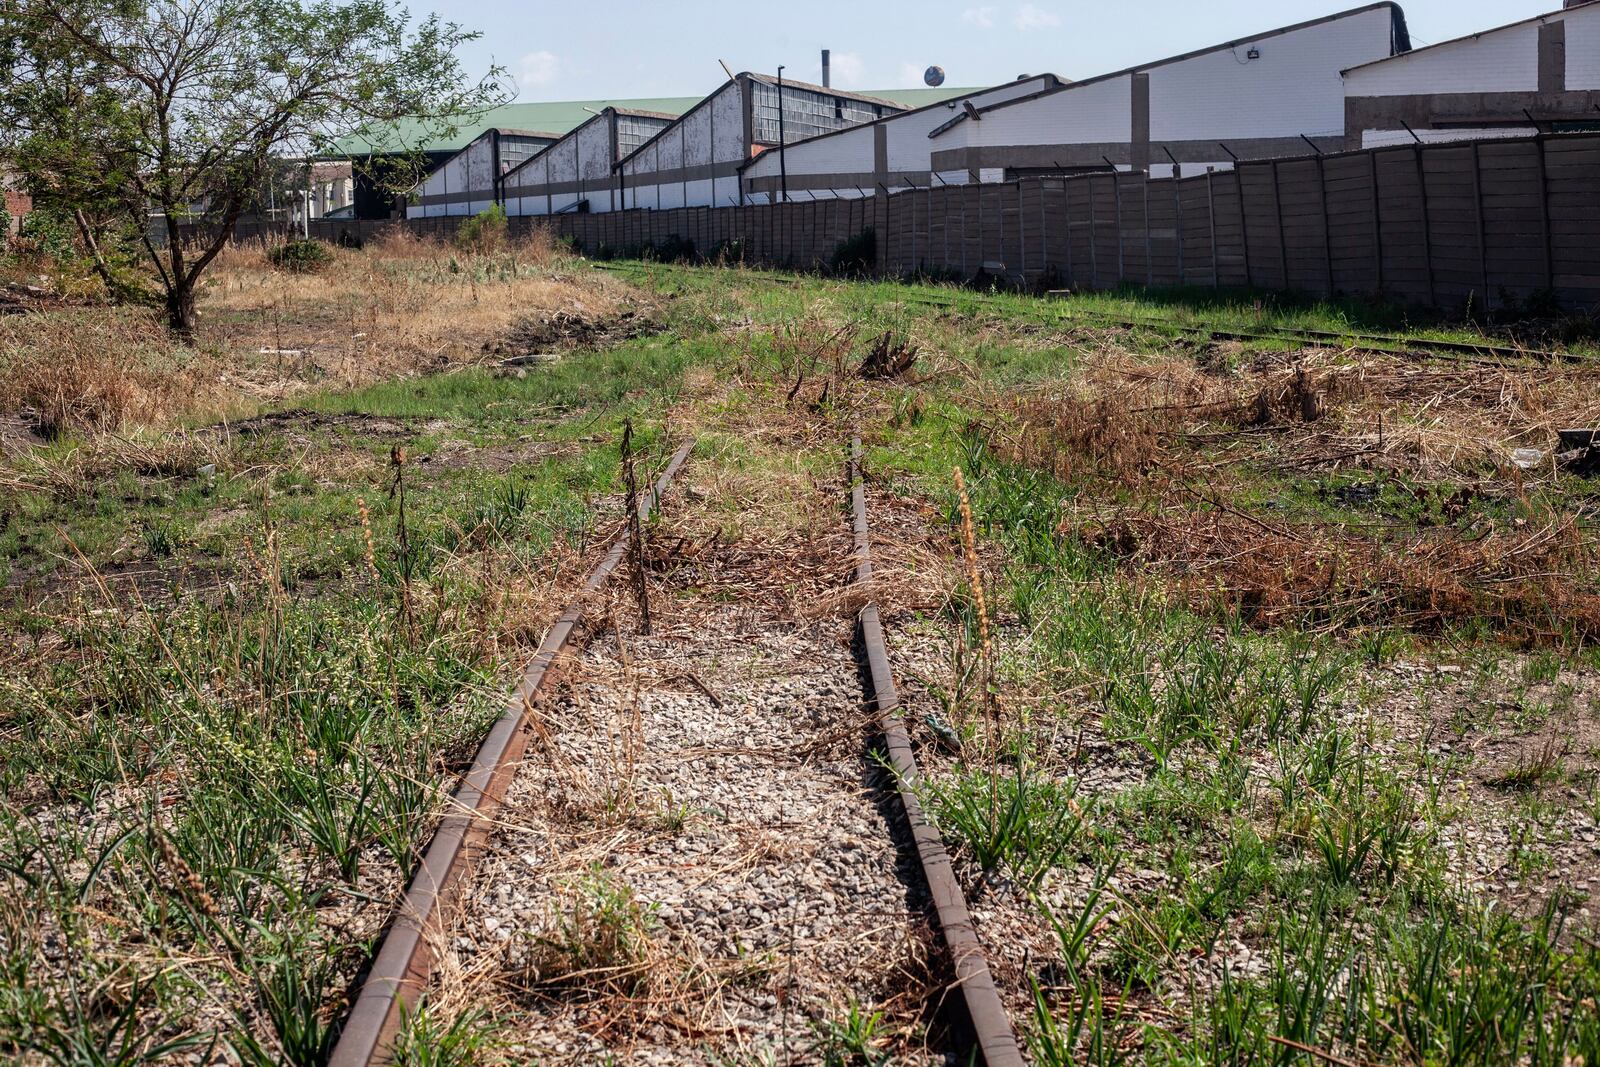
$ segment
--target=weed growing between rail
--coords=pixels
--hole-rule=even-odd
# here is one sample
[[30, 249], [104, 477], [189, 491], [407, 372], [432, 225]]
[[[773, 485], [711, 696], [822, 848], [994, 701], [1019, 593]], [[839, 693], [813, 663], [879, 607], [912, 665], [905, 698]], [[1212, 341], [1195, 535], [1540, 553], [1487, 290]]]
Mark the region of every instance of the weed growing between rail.
[[[650, 267], [647, 278], [792, 353], [776, 372], [820, 418], [855, 416], [877, 439], [867, 467], [875, 500], [924, 500], [952, 570], [943, 611], [908, 615], [883, 596], [926, 777], [922, 790], [983, 912], [983, 934], [1039, 1062], [1571, 1062], [1595, 1059], [1600, 977], [1590, 879], [1598, 806], [1592, 610], [1600, 585], [1585, 483], [1554, 468], [1519, 473], [1507, 459], [1513, 446], [1546, 447], [1556, 426], [1592, 422], [1595, 372], [1584, 366], [1495, 367], [1235, 343], [1202, 345], [1159, 328], [1112, 328], [1016, 297]], [[921, 355], [909, 379], [824, 394], [819, 388], [885, 329], [909, 338]], [[1348, 329], [1318, 311], [1214, 304], [1177, 309], [1172, 322]], [[1058, 310], [1149, 314], [1124, 297], [1063, 300]], [[963, 544], [968, 523], [977, 528], [977, 575]], [[993, 693], [1003, 727], [996, 745], [985, 704]], [[984, 680], [987, 641], [996, 646], [994, 683]], [[917, 577], [885, 564], [880, 584]], [[960, 468], [971, 519], [949, 472]], [[1420, 331], [1465, 340], [1471, 329]]]
[[[563, 601], [588, 547], [617, 521], [617, 432], [631, 414], [644, 477], [664, 441], [657, 413], [697, 355], [653, 349], [645, 339], [608, 354], [573, 353], [545, 374], [475, 371], [305, 397], [305, 406], [181, 432], [129, 425], [105, 434], [93, 420], [73, 419], [58, 438], [7, 456], [0, 471], [8, 502], [1, 532], [6, 629], [0, 690], [0, 1056], [27, 1062], [135, 1064], [191, 1054], [255, 1064], [323, 1063], [359, 968], [367, 961], [454, 782], [502, 705], [509, 669], [525, 657]], [[402, 1063], [479, 1063], [492, 1046], [492, 1021], [422, 1008], [406, 1022]]]
[[[697, 432], [697, 489], [670, 530], [650, 531], [648, 567], [705, 599], [810, 619], [851, 610], [834, 489], [849, 427], [868, 432], [874, 515], [885, 516], [875, 581], [926, 778], [925, 798], [958, 861], [999, 978], [1038, 1062], [1595, 1062], [1600, 974], [1591, 901], [1600, 745], [1593, 637], [1597, 571], [1589, 483], [1551, 467], [1517, 472], [1505, 457], [1594, 415], [1592, 370], [1411, 361], [1263, 342], [1208, 344], [1161, 324], [1114, 328], [1090, 311], [1225, 326], [1374, 327], [1351, 309], [1102, 296], [1045, 305], [1023, 296], [649, 267], [647, 294], [588, 277], [577, 262], [419, 245], [340, 253], [318, 279], [277, 275], [246, 251], [212, 297], [213, 327], [237, 350], [311, 348], [310, 359], [256, 354], [241, 371], [250, 403], [293, 392], [293, 407], [172, 433], [144, 429], [220, 409], [195, 375], [107, 376], [105, 389], [69, 395], [39, 366], [4, 377], [0, 397], [54, 412], [0, 470], [6, 633], [0, 739], [0, 1054], [61, 1062], [138, 1062], [226, 1046], [243, 1062], [318, 1063], [354, 975], [516, 662], [548, 623], [586, 548], [615, 527], [619, 429], [632, 417], [642, 460]], [[580, 867], [559, 901], [527, 990], [601, 1006], [650, 997], [656, 920], [609, 872]], [[411, 376], [457, 322], [476, 332], [444, 362], [497, 362], [515, 301], [582, 291], [600, 308], [649, 307], [665, 332], [568, 352], [558, 363]], [[794, 1022], [792, 1046], [823, 1062], [875, 1062], [917, 1033], [903, 1003], [873, 995]], [[718, 816], [669, 795], [639, 796], [631, 770], [643, 744], [619, 718], [615, 774], [594, 784], [594, 826], [691, 838]], [[494, 1057], [496, 1019], [444, 998], [407, 1016], [400, 1062], [458, 1064]], [[81, 321], [12, 316], [61, 333], [47, 349], [86, 348]], [[405, 449], [405, 536], [390, 489], [394, 449]], [[727, 982], [779, 981], [785, 964], [765, 959]], [[5, 360], [27, 347], [25, 333], [3, 333]], [[96, 325], [133, 344], [138, 327]]]

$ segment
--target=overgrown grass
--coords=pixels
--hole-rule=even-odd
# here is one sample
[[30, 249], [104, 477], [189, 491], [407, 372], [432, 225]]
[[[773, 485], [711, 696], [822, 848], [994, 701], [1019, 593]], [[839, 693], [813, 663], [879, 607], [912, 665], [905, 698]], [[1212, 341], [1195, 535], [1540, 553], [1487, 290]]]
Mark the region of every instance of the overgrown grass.
[[[954, 652], [926, 683], [938, 727], [924, 731], [925, 797], [975, 895], [1026, 934], [1005, 970], [1033, 1002], [1025, 1032], [1037, 1063], [1570, 1063], [1600, 1055], [1600, 962], [1576, 896], [1548, 885], [1553, 787], [1583, 783], [1588, 753], [1528, 746], [1484, 784], [1519, 827], [1493, 879], [1462, 864], [1469, 740], [1572, 718], [1589, 645], [1530, 609], [1489, 624], [1444, 609], [1425, 627], [1414, 614], [1331, 611], [1326, 589], [1350, 588], [1391, 609], [1395, 585], [1347, 551], [1326, 583], [1289, 577], [1263, 544], [1345, 549], [1381, 522], [1473, 544], [1593, 594], [1583, 543], [1594, 535], [1570, 481], [1532, 482], [1491, 459], [1587, 394], [1571, 369], [1490, 382], [1394, 371], [1386, 393], [1321, 388], [1308, 406], [1278, 342], [1196, 353], [1171, 325], [1411, 329], [1453, 339], [1476, 333], [1379, 309], [1260, 300], [1255, 294], [1108, 294], [1065, 299], [652, 266], [641, 277], [672, 300], [664, 333], [516, 374], [482, 369], [302, 389], [283, 418], [159, 437], [67, 431], [4, 470], [13, 493], [0, 538], [10, 588], [0, 742], [0, 1053], [69, 1062], [139, 1062], [226, 1045], [242, 1062], [320, 1063], [338, 1005], [494, 702], [504, 667], [547, 621], [557, 582], [609, 515], [619, 419], [633, 416], [648, 456], [694, 426], [719, 486], [706, 529], [735, 518], [813, 541], [817, 515], [738, 515], [740, 478], [832, 485], [846, 429], [867, 429], [872, 492], [903, 498], [901, 534], [923, 521], [951, 556], [963, 526], [950, 472], [961, 468], [970, 500], [987, 624], [969, 580], [901, 630], [936, 633]], [[554, 910], [531, 986], [546, 995], [627, 999], [647, 993], [655, 945], [648, 909], [597, 872]], [[552, 267], [421, 246], [389, 252], [382, 289], [396, 299], [550, 279]], [[874, 1062], [891, 1042], [877, 1008], [851, 1003], [817, 1026], [815, 1055], [829, 1062]], [[409, 1018], [402, 1062], [467, 1063], [488, 1039], [479, 1019]], [[1429, 684], [1397, 680], [1401, 659], [1464, 665], [1478, 702], [1435, 713]], [[1370, 419], [1392, 443], [1399, 410], [1411, 436], [1375, 469], [1322, 457]], [[867, 384], [856, 372], [868, 338], [887, 333], [919, 348], [912, 373]], [[1455, 409], [1482, 448], [1437, 459], [1426, 413], [1458, 397]], [[1514, 622], [1540, 651], [1511, 673], [1518, 699], [1497, 703], [1499, 663]], [[1241, 561], [1275, 577], [1254, 587], [1304, 596], [1270, 611], [1240, 590]], [[1225, 416], [1134, 415], [1136, 407], [1220, 400]], [[1154, 552], [1138, 521], [1166, 523], [1180, 552]], [[1218, 530], [1253, 533], [1204, 555], [1191, 551]], [[1559, 517], [1567, 554], [1533, 556]], [[402, 451], [407, 525], [400, 537], [394, 460]], [[1107, 332], [1103, 315], [1167, 323]], [[1340, 363], [1317, 372], [1374, 378], [1373, 368]], [[251, 297], [241, 288], [220, 303], [242, 316]], [[1420, 740], [1390, 719], [1428, 719]], [[662, 823], [685, 821], [667, 798]]]
[[[1378, 677], [1400, 656], [1495, 659], [1504, 627], [1437, 632], [1323, 619], [1316, 632], [1248, 613], [1234, 598], [1192, 596], [1157, 572], [1130, 567], [1114, 540], [1092, 537], [1069, 517], [1129, 502], [1147, 483], [1108, 477], [1099, 457], [1069, 477], [993, 444], [1017, 429], [992, 415], [1014, 391], [1074, 381], [1101, 337], [1049, 336], [1035, 343], [1026, 330], [1044, 315], [1031, 298], [950, 293], [953, 309], [926, 311], [909, 299], [919, 289], [654, 268], [651, 283], [725, 316], [747, 315], [781, 336], [788, 322], [849, 320], [864, 334], [907, 329], [934, 362], [929, 381], [840, 401], [869, 416], [873, 486], [933, 504], [936, 531], [956, 553], [960, 523], [949, 471], [962, 468], [985, 553], [989, 608], [1002, 620], [997, 680], [1006, 745], [985, 748], [972, 689], [980, 635], [971, 590], [955, 589], [944, 613], [924, 620], [957, 648], [947, 678], [927, 680], [938, 707], [924, 747], [926, 801], [980, 899], [1034, 913], [1052, 952], [992, 945], [1016, 964], [1030, 959], [1038, 997], [1027, 1040], [1038, 1063], [1563, 1062], [1594, 1055], [1593, 1001], [1600, 990], [1591, 930], [1563, 889], [1503, 904], [1492, 885], [1458, 871], [1462, 819], [1471, 814], [1452, 784], [1462, 767], [1395, 736], [1380, 714], [1392, 697]], [[1248, 475], [1212, 492], [1226, 504], [1298, 530], [1370, 526], [1373, 505], [1391, 522], [1466, 530], [1536, 523], [1524, 502], [1480, 488], [1460, 499], [1458, 474], [1371, 476], [1273, 471], [1269, 445], [1240, 459], [1222, 449], [1200, 452], [1208, 470]], [[1198, 301], [1172, 314], [1177, 321], [1353, 329], [1334, 309]], [[1530, 797], [1558, 773], [1543, 749], [1507, 769], [1494, 787]], [[1581, 640], [1536, 658], [1523, 684], [1547, 684], [1584, 653]], [[1071, 297], [1064, 307], [1130, 313], [1144, 296]], [[1172, 462], [1147, 439], [1131, 439], [1128, 464]], [[1171, 337], [1132, 331], [1117, 340], [1135, 350], [1171, 345]], [[1517, 869], [1538, 873], [1536, 834], [1529, 834]], [[1477, 331], [1429, 325], [1422, 335], [1466, 339]], [[1561, 485], [1539, 489], [1557, 510], [1572, 499]], [[1416, 327], [1418, 323], [1360, 321], [1363, 329]], [[1213, 507], [1190, 495], [1180, 505], [1203, 513]], [[1593, 576], [1571, 570], [1579, 589]]]
[[[503, 702], [507, 668], [518, 662], [561, 606], [581, 552], [612, 519], [620, 419], [635, 416], [635, 447], [654, 462], [667, 442], [659, 415], [703, 350], [640, 351], [585, 355], [521, 378], [468, 371], [348, 394], [330, 390], [283, 417], [186, 433], [71, 434], [6, 464], [15, 491], [1, 536], [9, 581], [0, 710], [0, 1058], [67, 1063], [155, 1063], [187, 1050], [261, 1065], [324, 1063], [352, 979], [369, 956], [453, 783]], [[487, 1040], [478, 1023], [419, 1015], [407, 1024], [404, 1063], [470, 1063]]]
[[[1143, 775], [1083, 818], [1084, 859], [1102, 875], [1055, 907], [1035, 904], [1057, 937], [1065, 981], [1041, 980], [1029, 1043], [1038, 1063], [1283, 1062], [1335, 1058], [1342, 1062], [1563, 1063], [1593, 1055], [1600, 1032], [1589, 1006], [1600, 991], [1600, 958], [1590, 937], [1566, 932], [1576, 904], [1558, 891], [1532, 918], [1508, 914], [1478, 888], [1463, 885], [1439, 836], [1453, 818], [1428, 780], [1409, 777], [1405, 762], [1379, 756], [1381, 727], [1363, 722], [1357, 689], [1360, 650], [1334, 639], [1246, 629], [1237, 615], [1195, 612], [1154, 584], [1127, 581], [1110, 553], [1062, 532], [1058, 506], [1073, 491], [1035, 470], [999, 460], [958, 434], [913, 430], [874, 453], [879, 463], [899, 466], [915, 440], [937, 454], [906, 470], [942, 503], [949, 529], [958, 527], [954, 500], [935, 473], [946, 465], [962, 465], [979, 527], [997, 550], [994, 594], [1015, 614], [999, 682], [1027, 750], [1087, 727], [1095, 746]], [[1047, 754], [1042, 767], [955, 771], [926, 785], [947, 840], [984, 870], [1004, 870], [1019, 887], [1036, 891], [1077, 856], [1030, 846], [1060, 821], [1064, 802], [1018, 803], [1024, 794], [1083, 788], [1071, 761]], [[1501, 779], [1509, 788], [1538, 783], [1555, 763], [1548, 748], [1524, 759]], [[1155, 868], [1162, 883], [1129, 886], [1125, 874], [1137, 864]], [[957, 600], [956, 641], [976, 645], [964, 601]], [[1253, 949], [1243, 961], [1229, 945], [1240, 938]], [[1043, 869], [1018, 861], [1043, 855]]]

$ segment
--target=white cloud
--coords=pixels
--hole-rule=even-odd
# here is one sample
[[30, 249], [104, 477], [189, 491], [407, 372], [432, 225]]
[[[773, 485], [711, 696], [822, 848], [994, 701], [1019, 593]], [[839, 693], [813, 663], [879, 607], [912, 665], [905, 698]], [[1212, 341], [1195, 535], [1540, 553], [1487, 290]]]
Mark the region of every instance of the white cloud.
[[520, 89], [526, 90], [545, 86], [557, 80], [562, 75], [562, 60], [552, 52], [542, 50], [525, 54], [517, 63], [515, 69], [515, 79]]
[[994, 25], [995, 8], [991, 6], [982, 6], [963, 10], [961, 17], [962, 21], [976, 26], [981, 29], [991, 29]]
[[897, 84], [901, 87], [921, 86], [923, 83], [925, 68], [909, 61], [904, 61], [900, 64], [899, 73], [899, 80]]
[[1014, 19], [1015, 27], [1021, 31], [1032, 31], [1047, 28], [1058, 27], [1061, 23], [1060, 17], [1053, 12], [1030, 3], [1026, 3], [1019, 8]]
[[858, 89], [863, 86], [865, 67], [862, 57], [854, 52], [840, 53], [834, 52], [830, 57], [832, 85], [842, 89]]

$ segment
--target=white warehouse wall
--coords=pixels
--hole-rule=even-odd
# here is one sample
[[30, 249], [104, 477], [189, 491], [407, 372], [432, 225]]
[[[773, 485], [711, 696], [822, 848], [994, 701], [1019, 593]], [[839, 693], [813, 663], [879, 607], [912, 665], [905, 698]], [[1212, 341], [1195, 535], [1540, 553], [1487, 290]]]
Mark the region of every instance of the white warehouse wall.
[[[559, 141], [508, 174], [503, 185], [508, 214], [543, 215], [572, 210], [586, 200], [590, 211], [620, 210], [621, 202], [614, 165], [616, 115], [609, 109], [574, 129]], [[632, 114], [628, 118], [635, 123], [652, 123], [660, 129], [671, 123], [670, 118]]]
[[[572, 173], [580, 188], [570, 191], [571, 203], [586, 199], [590, 202], [590, 209], [610, 210], [614, 208], [615, 187], [611, 121], [608, 116], [600, 116], [581, 127], [570, 139], [573, 143]], [[566, 181], [568, 172], [562, 172], [562, 179]]]
[[1600, 90], [1600, 6], [1587, 8], [1577, 8], [1562, 13], [1566, 28], [1566, 90]]
[[[446, 161], [419, 185], [406, 209], [407, 218], [471, 215], [486, 209], [493, 204], [493, 131], [482, 135]], [[457, 199], [473, 192], [481, 194], [478, 199]]]
[[1587, 124], [1600, 120], [1600, 3], [1589, 3], [1557, 11], [1379, 61], [1351, 67], [1344, 72], [1346, 147], [1516, 136], [1562, 129], [1564, 123]]
[[[1375, 8], [1294, 32], [1247, 41], [1236, 46], [1149, 68], [1151, 141], [1159, 141], [1295, 136], [1342, 136], [1344, 128], [1344, 69], [1389, 54], [1393, 14], [1388, 8]], [[1252, 47], [1260, 54], [1255, 60], [1245, 58]]]
[[[1096, 144], [1107, 142], [1128, 142], [1132, 135], [1132, 74], [1124, 74], [1071, 86], [1032, 101], [1026, 101], [989, 111], [978, 121], [965, 120], [932, 142], [940, 152], [958, 149], [1019, 145]], [[952, 169], [951, 174], [962, 175], [963, 171]]]
[[[715, 130], [719, 141], [717, 158], [725, 158], [742, 163], [744, 150], [743, 129], [744, 114], [742, 93], [731, 92], [718, 95], [710, 104], [711, 114], [709, 126]], [[708, 181], [704, 202], [716, 206], [731, 206], [739, 204], [739, 182], [737, 173], [716, 175]]]
[[1265, 32], [1190, 53], [1090, 79], [1036, 97], [984, 108], [934, 138], [933, 164], [944, 174], [1003, 173], [1095, 169], [1148, 169], [1152, 174], [1171, 175], [1175, 158], [1187, 174], [1202, 168], [1232, 166], [1230, 153], [1244, 159], [1305, 155], [1313, 149], [1302, 138], [1311, 137], [1319, 150], [1335, 150], [1343, 146], [1345, 120], [1343, 68], [1388, 56], [1403, 36], [1397, 5], [1374, 3], [1317, 20]]
[[1538, 25], [1532, 22], [1402, 55], [1377, 63], [1351, 68], [1345, 76], [1345, 92], [1352, 97], [1428, 93], [1537, 91], [1538, 85]]
[[683, 206], [699, 206], [712, 204], [712, 177], [718, 178], [717, 193], [736, 196], [736, 166], [743, 161], [745, 153], [743, 79], [730, 81], [619, 164], [624, 190], [623, 206], [630, 208], [666, 209]]
[[[884, 118], [876, 122], [790, 144], [785, 151], [791, 199], [855, 197], [872, 194], [880, 182], [891, 192], [930, 184], [931, 131], [962, 113], [962, 99], [956, 99]], [[985, 89], [963, 98], [979, 108], [1042, 92], [1060, 83], [1053, 75], [1040, 75]], [[744, 167], [743, 178], [751, 202], [766, 202], [766, 190], [776, 186], [781, 173], [777, 155], [768, 151]], [[883, 159], [879, 159], [878, 142], [883, 141]]]

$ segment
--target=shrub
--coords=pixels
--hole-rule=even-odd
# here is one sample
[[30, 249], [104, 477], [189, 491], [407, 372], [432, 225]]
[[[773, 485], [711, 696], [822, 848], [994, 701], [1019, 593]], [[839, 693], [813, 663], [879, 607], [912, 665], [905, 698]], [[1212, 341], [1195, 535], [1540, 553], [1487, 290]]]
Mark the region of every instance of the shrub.
[[694, 240], [673, 233], [648, 246], [644, 258], [670, 263], [683, 263], [695, 261], [697, 255]]
[[78, 258], [76, 228], [71, 220], [57, 212], [41, 208], [35, 208], [22, 218], [16, 242], [19, 249], [61, 261], [71, 261]]
[[714, 262], [724, 266], [742, 264], [746, 258], [747, 244], [745, 237], [736, 237], [722, 240], [716, 247], [711, 257]]
[[507, 216], [502, 205], [496, 204], [466, 220], [457, 231], [455, 238], [458, 247], [470, 252], [484, 254], [496, 252], [505, 244], [508, 228]]
[[284, 244], [272, 246], [267, 252], [267, 258], [273, 266], [291, 273], [315, 273], [332, 261], [332, 254], [327, 246], [316, 239], [290, 240]]
[[831, 254], [829, 265], [830, 273], [854, 276], [867, 274], [874, 269], [876, 262], [876, 239], [874, 227], [867, 227], [859, 233], [840, 241]]

